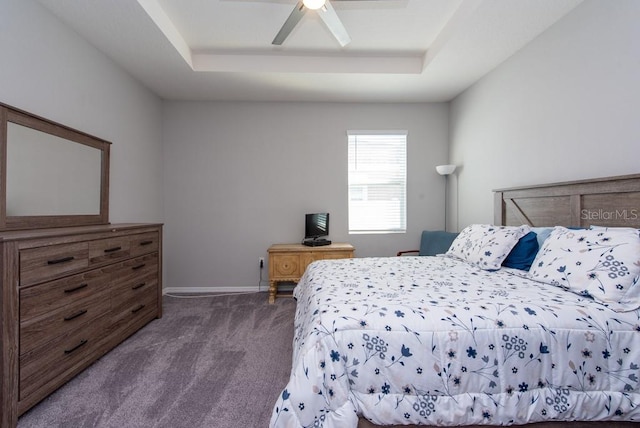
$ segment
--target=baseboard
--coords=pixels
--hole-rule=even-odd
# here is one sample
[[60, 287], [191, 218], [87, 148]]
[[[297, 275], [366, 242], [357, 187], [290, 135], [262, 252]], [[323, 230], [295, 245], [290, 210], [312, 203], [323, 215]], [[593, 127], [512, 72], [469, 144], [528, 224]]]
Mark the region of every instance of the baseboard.
[[242, 286], [240, 287], [169, 287], [163, 288], [163, 295], [168, 294], [204, 294], [227, 293], [236, 293], [259, 292], [268, 292], [268, 286], [264, 286], [259, 289], [255, 286]]

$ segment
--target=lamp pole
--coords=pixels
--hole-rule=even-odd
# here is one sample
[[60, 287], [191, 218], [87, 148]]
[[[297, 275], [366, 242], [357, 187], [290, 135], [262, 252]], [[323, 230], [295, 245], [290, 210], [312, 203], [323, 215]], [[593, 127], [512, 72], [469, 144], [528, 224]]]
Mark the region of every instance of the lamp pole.
[[436, 171], [441, 175], [445, 177], [445, 202], [444, 206], [445, 222], [445, 231], [448, 231], [447, 222], [448, 224], [448, 183], [449, 175], [453, 174], [456, 169], [456, 165], [450, 164], [446, 165], [440, 165], [436, 166]]

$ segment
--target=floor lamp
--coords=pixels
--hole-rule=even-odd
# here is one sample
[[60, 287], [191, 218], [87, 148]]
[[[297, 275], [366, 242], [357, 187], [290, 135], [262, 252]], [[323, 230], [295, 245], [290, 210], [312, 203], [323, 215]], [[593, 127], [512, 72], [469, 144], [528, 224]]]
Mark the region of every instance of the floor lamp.
[[456, 169], [456, 165], [448, 164], [450, 165], [440, 165], [436, 166], [436, 170], [440, 175], [445, 176], [445, 231], [448, 231], [447, 223], [448, 215], [447, 211], [448, 203], [448, 190], [447, 186], [448, 180], [448, 176], [452, 174]]

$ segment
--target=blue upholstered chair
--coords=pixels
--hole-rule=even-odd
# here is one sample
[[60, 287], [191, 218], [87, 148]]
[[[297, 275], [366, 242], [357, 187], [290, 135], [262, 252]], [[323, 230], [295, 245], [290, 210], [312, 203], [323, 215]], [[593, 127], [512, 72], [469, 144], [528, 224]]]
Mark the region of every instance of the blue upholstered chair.
[[401, 256], [407, 254], [415, 254], [421, 256], [433, 256], [437, 254], [442, 254], [447, 251], [458, 234], [454, 232], [438, 231], [430, 231], [426, 230], [422, 232], [420, 246], [419, 250], [398, 251], [397, 256]]

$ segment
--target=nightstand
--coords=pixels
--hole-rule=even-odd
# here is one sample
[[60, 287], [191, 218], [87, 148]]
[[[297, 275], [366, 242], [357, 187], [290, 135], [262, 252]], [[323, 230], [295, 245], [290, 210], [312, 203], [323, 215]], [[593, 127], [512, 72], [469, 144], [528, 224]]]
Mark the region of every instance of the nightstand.
[[274, 244], [268, 249], [269, 259], [269, 303], [274, 303], [276, 297], [283, 296], [290, 296], [285, 294], [278, 294], [278, 283], [283, 282], [291, 282], [298, 283], [307, 266], [314, 261], [325, 259], [334, 259], [353, 258], [354, 248], [351, 244], [345, 243], [332, 243], [331, 245], [311, 247], [300, 244]]

